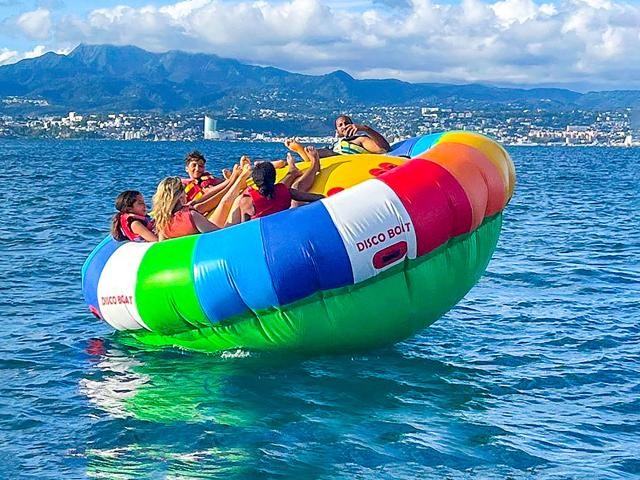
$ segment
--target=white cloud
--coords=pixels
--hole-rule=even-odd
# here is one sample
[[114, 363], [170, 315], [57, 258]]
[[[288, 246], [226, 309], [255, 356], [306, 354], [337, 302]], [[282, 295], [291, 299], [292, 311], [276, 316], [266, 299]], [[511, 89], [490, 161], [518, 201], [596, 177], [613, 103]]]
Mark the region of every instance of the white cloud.
[[[51, 44], [57, 48], [70, 48], [81, 42], [90, 43], [133, 44], [152, 51], [175, 49], [216, 54], [258, 64], [271, 65], [295, 71], [314, 73], [343, 69], [358, 77], [390, 76], [411, 81], [476, 82], [529, 85], [546, 84], [590, 86], [594, 88], [640, 88], [640, 7], [629, 0], [548, 0], [546, 4], [535, 0], [461, 0], [454, 4], [428, 0], [372, 3], [360, 0], [341, 2], [330, 0], [281, 0], [274, 2], [259, 0], [185, 0], [168, 6], [135, 8], [124, 5], [93, 10], [86, 15], [54, 18], [43, 8], [23, 15], [17, 20], [21, 30], [32, 38], [45, 39], [51, 31]], [[6, 49], [0, 52], [0, 60], [13, 54]]]
[[178, 3], [160, 8], [159, 11], [164, 14], [176, 19], [187, 18], [194, 12], [201, 8], [205, 7], [210, 4], [210, 0], [186, 0]]
[[[0, 48], [0, 65], [11, 64], [19, 61], [25, 59], [38, 57], [51, 50], [51, 49], [43, 45], [37, 45], [32, 50], [24, 52], [19, 52], [15, 50], [11, 50], [6, 48]], [[55, 51], [55, 53], [64, 54], [69, 53], [70, 49], [60, 49]]]
[[19, 16], [16, 21], [16, 26], [29, 38], [36, 40], [42, 40], [47, 39], [50, 35], [50, 31], [52, 24], [51, 15], [49, 10], [43, 8], [39, 8], [36, 10], [24, 13]]
[[10, 64], [16, 62], [20, 59], [17, 51], [4, 48], [0, 48], [0, 65]]
[[23, 54], [23, 58], [33, 58], [38, 57], [44, 54], [47, 50], [45, 46], [43, 45], [39, 45], [30, 51], [26, 52]]

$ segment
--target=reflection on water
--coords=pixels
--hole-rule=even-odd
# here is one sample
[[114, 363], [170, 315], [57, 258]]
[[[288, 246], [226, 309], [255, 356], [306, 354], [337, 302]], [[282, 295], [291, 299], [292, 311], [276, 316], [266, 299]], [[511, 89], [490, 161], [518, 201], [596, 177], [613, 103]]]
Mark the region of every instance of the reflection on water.
[[[362, 414], [378, 405], [386, 407], [400, 401], [411, 401], [405, 395], [412, 392], [421, 402], [428, 398], [434, 407], [465, 403], [481, 393], [459, 387], [445, 378], [452, 373], [470, 375], [483, 373], [472, 369], [451, 366], [426, 358], [408, 357], [391, 348], [370, 356], [345, 357], [347, 363], [336, 366], [333, 360], [337, 357], [311, 358], [289, 355], [237, 351], [211, 355], [172, 351], [148, 352], [114, 341], [91, 339], [87, 352], [93, 355], [94, 367], [80, 382], [80, 389], [96, 407], [117, 418], [133, 417], [137, 419], [158, 422], [186, 421], [190, 422], [213, 421], [218, 424], [239, 426], [246, 422], [273, 417], [285, 405], [306, 406], [308, 410], [323, 409], [346, 402], [358, 406], [355, 413]], [[421, 374], [419, 379], [411, 378], [417, 369]], [[96, 341], [103, 344], [102, 350], [95, 348]], [[405, 375], [397, 368], [406, 369]]]
[[[309, 476], [328, 474], [339, 465], [357, 460], [359, 473], [374, 471], [384, 465], [403, 466], [408, 451], [421, 463], [434, 456], [445, 444], [457, 451], [459, 441], [500, 436], [500, 430], [479, 425], [454, 426], [446, 417], [483, 397], [484, 393], [469, 382], [459, 383], [455, 378], [482, 375], [482, 371], [451, 366], [434, 360], [407, 355], [392, 349], [365, 356], [347, 357], [336, 363], [336, 357], [309, 358], [240, 352], [216, 356], [167, 351], [152, 353], [133, 349], [116, 342], [105, 342], [104, 349], [96, 348], [94, 339], [87, 350], [93, 352], [94, 366], [80, 382], [80, 390], [99, 411], [98, 417], [123, 425], [113, 441], [103, 448], [90, 448], [86, 452], [89, 474], [96, 477], [121, 472], [131, 475], [157, 472], [156, 463], [161, 461], [167, 474], [183, 475], [206, 471], [212, 474], [233, 474], [248, 478], [255, 474], [284, 474], [288, 472]], [[456, 462], [472, 466], [479, 461], [465, 456], [461, 448], [459, 459], [449, 453]], [[455, 441], [448, 438], [451, 427], [456, 430]]]

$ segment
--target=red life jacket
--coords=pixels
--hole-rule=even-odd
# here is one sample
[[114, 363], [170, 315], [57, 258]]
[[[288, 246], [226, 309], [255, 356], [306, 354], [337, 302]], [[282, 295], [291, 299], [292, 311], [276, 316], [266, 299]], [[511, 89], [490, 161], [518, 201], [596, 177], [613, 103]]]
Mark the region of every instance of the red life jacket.
[[121, 231], [126, 238], [132, 241], [144, 241], [144, 239], [139, 235], [132, 231], [131, 224], [135, 221], [140, 221], [145, 227], [151, 231], [153, 231], [155, 226], [153, 221], [150, 217], [146, 216], [141, 216], [130, 213], [120, 213], [120, 222], [119, 226]]
[[191, 213], [191, 209], [185, 206], [172, 215], [171, 221], [164, 229], [162, 233], [167, 239], [172, 238], [176, 238], [189, 235], [198, 234], [199, 232], [194, 223]]
[[223, 181], [217, 178], [206, 171], [203, 175], [196, 179], [181, 179], [185, 188], [185, 192], [187, 196], [187, 202], [199, 199], [204, 193], [204, 189], [217, 185]]
[[281, 183], [275, 185], [273, 198], [268, 198], [260, 194], [260, 192], [252, 188], [247, 188], [247, 194], [251, 197], [254, 207], [254, 213], [251, 218], [253, 219], [258, 218], [285, 210], [290, 208], [292, 199], [290, 191], [288, 187]]

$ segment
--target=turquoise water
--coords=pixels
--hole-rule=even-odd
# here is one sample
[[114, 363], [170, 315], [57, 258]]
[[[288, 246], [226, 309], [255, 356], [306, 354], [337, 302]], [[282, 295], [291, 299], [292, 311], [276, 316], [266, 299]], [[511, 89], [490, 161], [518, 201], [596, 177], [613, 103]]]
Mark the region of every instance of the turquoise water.
[[152, 352], [127, 346], [85, 309], [80, 292], [80, 267], [88, 252], [106, 234], [114, 196], [123, 189], [138, 188], [149, 198], [161, 177], [182, 172], [183, 154], [196, 146], [206, 153], [214, 170], [246, 153], [271, 159], [285, 152], [276, 144], [3, 141], [0, 145], [0, 175], [3, 193], [0, 245], [0, 478], [9, 478], [382, 478], [386, 479], [441, 478], [638, 478], [640, 474], [640, 220], [640, 149], [573, 148], [510, 148], [519, 174], [517, 193], [506, 212], [503, 233], [497, 252], [482, 280], [456, 308], [428, 329], [402, 344], [365, 354], [306, 358], [236, 352], [215, 357], [174, 351]]

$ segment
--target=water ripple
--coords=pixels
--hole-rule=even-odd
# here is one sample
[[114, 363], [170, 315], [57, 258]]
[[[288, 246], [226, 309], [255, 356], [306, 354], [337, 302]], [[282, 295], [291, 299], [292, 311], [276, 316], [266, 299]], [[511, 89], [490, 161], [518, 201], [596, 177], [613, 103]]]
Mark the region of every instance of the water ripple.
[[[81, 262], [106, 232], [116, 192], [129, 188], [141, 189], [148, 201], [159, 178], [183, 171], [182, 156], [195, 147], [205, 152], [214, 170], [245, 153], [271, 159], [285, 153], [278, 145], [266, 144], [6, 141], [0, 144], [0, 177], [8, 188], [0, 229], [0, 309], [3, 328], [0, 332], [0, 473], [3, 478], [319, 478], [323, 479], [506, 478], [638, 478], [637, 440], [640, 432], [640, 223], [640, 152], [630, 149], [512, 148], [519, 175], [517, 193], [506, 213], [502, 237], [486, 275], [457, 307], [428, 329], [402, 344], [365, 354], [312, 358], [237, 352], [209, 356], [169, 350], [151, 351], [124, 340], [86, 312], [79, 290]], [[23, 185], [35, 182], [39, 189], [25, 199]]]

